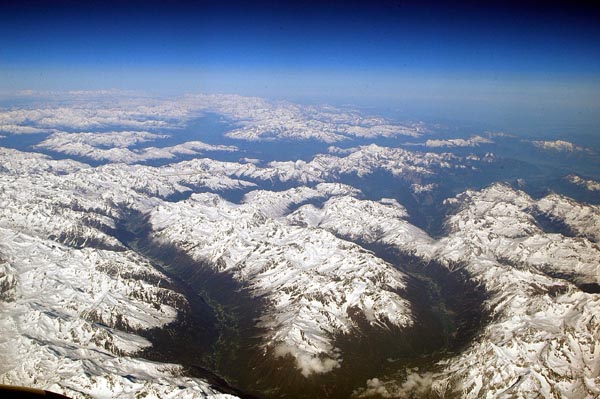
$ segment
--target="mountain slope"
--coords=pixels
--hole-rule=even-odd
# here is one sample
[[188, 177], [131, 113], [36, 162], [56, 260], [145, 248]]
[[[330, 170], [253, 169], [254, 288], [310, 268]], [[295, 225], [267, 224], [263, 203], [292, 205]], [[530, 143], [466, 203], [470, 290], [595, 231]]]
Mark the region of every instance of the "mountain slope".
[[[494, 185], [479, 192], [466, 192], [449, 201], [459, 210], [447, 220], [447, 236], [434, 241], [404, 220], [406, 213], [396, 204], [368, 201], [345, 197], [331, 199], [320, 209], [307, 204], [287, 217], [292, 223], [316, 226], [369, 243], [382, 243], [427, 259], [436, 259], [452, 269], [459, 267], [467, 271], [473, 279], [483, 285], [491, 297], [485, 303], [493, 318], [476, 341], [457, 356], [449, 358], [440, 365], [442, 371], [432, 376], [414, 375], [409, 378], [420, 381], [429, 381], [428, 391], [437, 393], [460, 392], [461, 396], [472, 398], [503, 395], [528, 397], [541, 392], [546, 397], [594, 397], [600, 392], [599, 365], [600, 347], [599, 322], [595, 316], [600, 309], [600, 296], [583, 292], [566, 280], [553, 277], [557, 274], [565, 275], [577, 282], [597, 283], [600, 275], [600, 248], [583, 237], [565, 237], [555, 233], [547, 233], [542, 230], [531, 213], [555, 209], [570, 201], [562, 197], [550, 196], [538, 201], [505, 185]], [[373, 381], [364, 394], [380, 389], [380, 393], [407, 395], [407, 387], [390, 382], [380, 385], [378, 380], [375, 388]], [[571, 212], [568, 221], [575, 231], [586, 233], [597, 222], [596, 217], [579, 219]], [[595, 215], [593, 208], [579, 210], [587, 215]]]
[[152, 211], [150, 219], [154, 240], [174, 246], [197, 260], [207, 262], [215, 271], [229, 275], [250, 289], [254, 296], [267, 298], [268, 305], [259, 324], [269, 331], [265, 338], [265, 346], [279, 356], [292, 355], [304, 375], [330, 371], [344, 360], [332, 343], [336, 335], [350, 333], [358, 328], [355, 312], [373, 325], [406, 327], [412, 324], [410, 305], [400, 295], [405, 286], [405, 276], [389, 265], [354, 244], [341, 240], [322, 230], [313, 230], [294, 227], [269, 218], [252, 204], [234, 205], [213, 194], [195, 194], [184, 202], [163, 204]]

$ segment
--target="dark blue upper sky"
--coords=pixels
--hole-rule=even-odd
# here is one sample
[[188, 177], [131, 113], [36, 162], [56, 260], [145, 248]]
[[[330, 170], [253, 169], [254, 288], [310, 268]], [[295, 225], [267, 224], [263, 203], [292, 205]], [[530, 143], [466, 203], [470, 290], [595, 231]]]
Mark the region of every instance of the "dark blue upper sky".
[[314, 98], [343, 102], [386, 103], [449, 113], [467, 106], [489, 104], [488, 112], [494, 107], [520, 107], [541, 102], [542, 113], [555, 108], [573, 108], [589, 113], [599, 109], [600, 67], [600, 21], [598, 8], [574, 3], [478, 2], [339, 2], [289, 1], [271, 2], [230, 1], [212, 2], [154, 1], [134, 2], [17, 1], [0, 5], [0, 90], [125, 88], [168, 93], [202, 91], [230, 92], [297, 99]]

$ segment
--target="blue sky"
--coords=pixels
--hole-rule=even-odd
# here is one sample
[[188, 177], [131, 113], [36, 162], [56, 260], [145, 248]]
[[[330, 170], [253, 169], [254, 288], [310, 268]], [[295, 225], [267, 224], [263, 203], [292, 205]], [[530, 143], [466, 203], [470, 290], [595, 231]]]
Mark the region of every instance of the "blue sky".
[[488, 2], [484, 6], [471, 2], [360, 2], [226, 2], [141, 1], [127, 2], [24, 1], [3, 2], [0, 8], [0, 91], [30, 89], [44, 90], [120, 88], [172, 94], [182, 92], [230, 92], [296, 100], [382, 105], [403, 110], [407, 115], [451, 117], [467, 108], [482, 118], [518, 118], [520, 114], [537, 113], [539, 118], [563, 115], [564, 122], [583, 121], [591, 125], [600, 108], [600, 11], [574, 3]]

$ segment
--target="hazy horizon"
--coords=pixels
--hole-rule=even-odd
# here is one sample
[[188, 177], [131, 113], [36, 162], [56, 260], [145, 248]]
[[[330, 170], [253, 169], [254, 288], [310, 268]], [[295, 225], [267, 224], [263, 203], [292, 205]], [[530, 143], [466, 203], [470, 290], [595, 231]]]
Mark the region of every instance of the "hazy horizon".
[[188, 92], [231, 93], [310, 103], [349, 104], [396, 112], [400, 118], [473, 124], [500, 129], [528, 129], [540, 135], [545, 128], [551, 135], [567, 129], [566, 134], [596, 135], [595, 123], [600, 109], [600, 28], [598, 8], [579, 4], [490, 2], [479, 6], [465, 1], [446, 6], [443, 2], [308, 2], [172, 2], [75, 2], [22, 1], [3, 4], [0, 19], [0, 91], [5, 94], [25, 90], [87, 90], [108, 89], [139, 90], [160, 95], [174, 95]]

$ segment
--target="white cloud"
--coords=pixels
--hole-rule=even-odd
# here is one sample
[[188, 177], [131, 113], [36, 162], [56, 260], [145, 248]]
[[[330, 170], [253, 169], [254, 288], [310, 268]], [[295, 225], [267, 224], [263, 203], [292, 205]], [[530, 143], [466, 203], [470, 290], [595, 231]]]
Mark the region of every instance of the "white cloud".
[[357, 396], [363, 398], [371, 397], [396, 398], [428, 397], [432, 390], [432, 385], [435, 379], [435, 374], [428, 372], [420, 374], [417, 369], [406, 369], [407, 373], [406, 377], [402, 383], [392, 380], [388, 381], [384, 381], [378, 378], [367, 379], [366, 387], [357, 392]]
[[337, 352], [333, 351], [331, 353], [334, 357], [322, 356], [318, 356], [314, 354], [305, 352], [293, 346], [281, 344], [275, 348], [275, 356], [279, 357], [283, 357], [290, 355], [296, 360], [296, 364], [304, 377], [308, 377], [313, 374], [320, 374], [327, 373], [341, 366], [342, 359]]

